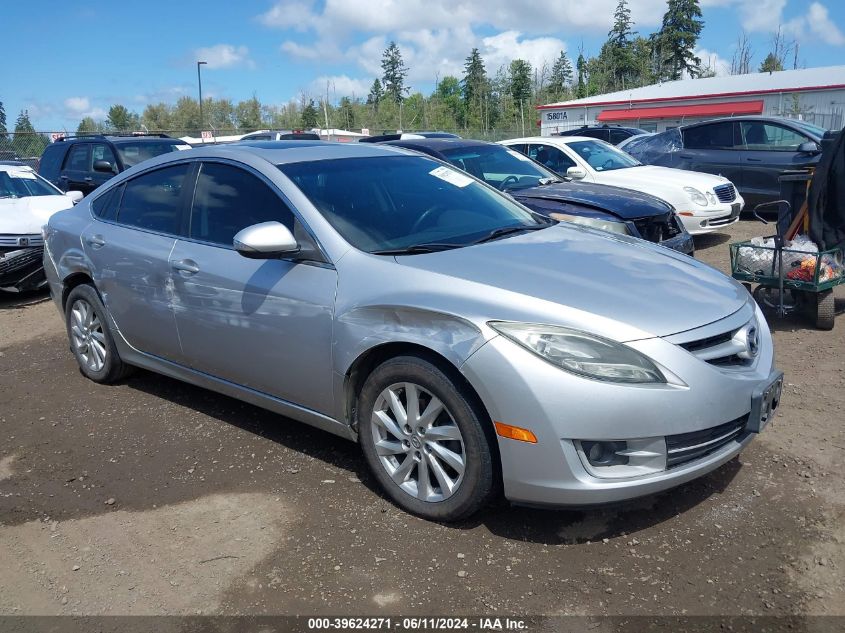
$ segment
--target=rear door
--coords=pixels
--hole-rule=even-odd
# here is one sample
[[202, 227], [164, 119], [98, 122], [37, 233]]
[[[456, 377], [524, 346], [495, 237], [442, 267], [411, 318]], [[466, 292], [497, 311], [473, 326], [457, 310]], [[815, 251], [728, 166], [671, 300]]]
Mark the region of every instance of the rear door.
[[731, 180], [739, 189], [742, 176], [742, 156], [738, 141], [738, 125], [731, 121], [722, 121], [691, 127], [683, 130], [683, 148], [676, 153], [677, 163], [671, 166], [678, 168], [720, 175]]
[[789, 127], [774, 123], [753, 120], [739, 122], [742, 139], [742, 185], [740, 190], [747, 203], [754, 204], [780, 199], [780, 184], [777, 177], [785, 170], [799, 167], [807, 162], [807, 154], [798, 154], [797, 149], [802, 143], [812, 141], [809, 137]]
[[95, 212], [101, 215], [84, 230], [82, 237], [83, 247], [93, 265], [94, 281], [121, 334], [129, 344], [140, 351], [176, 362], [181, 361], [181, 352], [172, 308], [173, 286], [170, 272], [169, 257], [179, 235], [185, 232], [187, 225], [186, 209], [193, 189], [191, 185], [192, 164], [187, 162], [147, 171], [129, 180], [112, 196], [112, 190], [105, 192], [101, 206], [99, 197], [93, 201]]
[[300, 238], [304, 229], [276, 188], [260, 174], [236, 163], [203, 161], [197, 178], [188, 238], [178, 240], [171, 255], [175, 314], [186, 363], [196, 370], [329, 415], [333, 411], [331, 357], [332, 325], [337, 274], [333, 266], [290, 259], [247, 259], [233, 249], [233, 236], [242, 229], [260, 222], [279, 221]]
[[[117, 159], [111, 147], [105, 143], [91, 143], [91, 169], [89, 175], [91, 179], [92, 188], [96, 188], [108, 181], [112, 177], [117, 174], [118, 167]], [[107, 161], [111, 166], [113, 171], [107, 172], [95, 171], [92, 166], [98, 161]]]

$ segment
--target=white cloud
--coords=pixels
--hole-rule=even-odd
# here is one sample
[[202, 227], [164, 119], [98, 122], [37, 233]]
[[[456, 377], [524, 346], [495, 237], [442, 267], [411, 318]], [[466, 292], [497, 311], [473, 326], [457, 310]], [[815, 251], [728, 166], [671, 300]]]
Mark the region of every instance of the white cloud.
[[321, 76], [311, 82], [309, 89], [309, 94], [317, 96], [325, 96], [328, 87], [329, 99], [330, 102], [335, 102], [345, 96], [359, 98], [365, 98], [369, 92], [373, 79], [357, 78], [352, 78], [346, 75], [335, 75], [333, 76]]
[[525, 38], [520, 39], [523, 35], [516, 31], [506, 31], [493, 36], [482, 39], [483, 46], [481, 53], [488, 65], [488, 72], [492, 72], [514, 59], [525, 59], [536, 69], [540, 69], [545, 62], [550, 66], [559, 55], [561, 51], [566, 49], [565, 43], [561, 40], [553, 37]]
[[717, 76], [725, 76], [730, 75], [731, 62], [722, 57], [717, 53], [703, 48], [695, 49], [695, 54], [701, 61], [702, 68], [709, 68], [713, 70]]
[[280, 2], [275, 5], [268, 11], [262, 15], [258, 16], [258, 20], [266, 26], [280, 28], [291, 28], [300, 31], [306, 30], [314, 26], [313, 22], [315, 17], [313, 10], [313, 1], [305, 2]]
[[194, 56], [197, 61], [206, 61], [209, 69], [231, 68], [239, 66], [254, 67], [254, 63], [249, 56], [249, 49], [245, 46], [236, 46], [228, 44], [220, 44], [210, 47], [199, 48], [194, 51]]
[[807, 15], [807, 23], [809, 30], [827, 44], [839, 46], [845, 44], [845, 36], [839, 28], [830, 18], [827, 7], [818, 2], [813, 2], [810, 6]]
[[64, 100], [65, 108], [69, 111], [67, 112], [78, 114], [90, 110], [90, 100], [86, 97], [70, 97]]

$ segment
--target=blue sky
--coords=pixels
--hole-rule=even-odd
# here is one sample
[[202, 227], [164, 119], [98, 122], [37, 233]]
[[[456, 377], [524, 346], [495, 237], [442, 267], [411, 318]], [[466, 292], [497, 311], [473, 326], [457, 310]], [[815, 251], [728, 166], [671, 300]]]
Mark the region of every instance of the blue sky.
[[[610, 27], [615, 0], [556, 0], [549, 2], [518, 0], [237, 0], [150, 0], [118, 3], [98, 0], [32, 0], [3, 3], [3, 61], [0, 65], [0, 100], [4, 102], [10, 129], [20, 109], [27, 109], [37, 130], [74, 129], [83, 115], [103, 119], [109, 106], [119, 102], [140, 113], [148, 102], [173, 102], [184, 93], [196, 97], [196, 60], [209, 61], [203, 72], [204, 95], [241, 100], [256, 94], [262, 102], [280, 105], [305, 93], [315, 97], [329, 89], [330, 100], [349, 94], [363, 97], [379, 70], [381, 52], [392, 38], [398, 42], [411, 72], [407, 82], [415, 89], [430, 93], [437, 77], [459, 73], [472, 46], [480, 48], [490, 74], [513, 57], [522, 57], [539, 66], [546, 59], [550, 64], [562, 48], [575, 58], [581, 45], [587, 54], [596, 54]], [[699, 43], [699, 55], [712, 63], [719, 72], [727, 72], [738, 34], [744, 29], [752, 40], [755, 67], [767, 53], [771, 33], [780, 26], [788, 38], [799, 41], [799, 62], [809, 67], [840, 64], [845, 54], [845, 3], [841, 0], [701, 0], [706, 24]], [[646, 34], [659, 26], [666, 0], [629, 0], [637, 30]]]

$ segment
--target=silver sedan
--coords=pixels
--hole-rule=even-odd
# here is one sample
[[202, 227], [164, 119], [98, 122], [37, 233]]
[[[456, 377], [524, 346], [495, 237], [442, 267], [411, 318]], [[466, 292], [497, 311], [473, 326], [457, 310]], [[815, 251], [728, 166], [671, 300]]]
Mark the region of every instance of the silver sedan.
[[132, 366], [148, 369], [241, 399], [360, 443], [365, 460], [389, 497], [409, 511], [434, 520], [458, 520], [475, 512], [501, 491], [512, 503], [581, 505], [626, 499], [663, 490], [707, 473], [738, 454], [769, 421], [779, 401], [782, 374], [775, 370], [772, 340], [765, 319], [742, 286], [693, 259], [634, 238], [547, 220], [487, 185], [439, 161], [394, 147], [299, 142], [210, 147], [164, 155], [122, 173], [74, 208], [52, 216], [46, 229], [45, 267], [54, 300], [66, 322], [72, 350], [83, 374], [98, 383], [118, 382]]

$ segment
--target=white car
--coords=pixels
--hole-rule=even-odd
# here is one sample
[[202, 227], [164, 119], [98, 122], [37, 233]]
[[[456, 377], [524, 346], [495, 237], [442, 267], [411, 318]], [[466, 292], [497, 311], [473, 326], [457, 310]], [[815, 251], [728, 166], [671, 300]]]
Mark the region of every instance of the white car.
[[586, 137], [571, 136], [567, 137], [533, 137], [500, 141], [503, 145], [520, 152], [541, 163], [553, 171], [573, 179], [627, 188], [657, 196], [673, 206], [688, 232], [693, 235], [716, 231], [738, 221], [744, 202], [734, 185], [727, 179], [716, 175], [642, 164], [625, 152], [610, 144], [600, 140]]
[[78, 191], [63, 192], [41, 177], [31, 168], [22, 164], [0, 163], [0, 290], [18, 292], [38, 289], [46, 284], [42, 265], [43, 243], [41, 228], [54, 213], [71, 207], [82, 199], [83, 195]]

